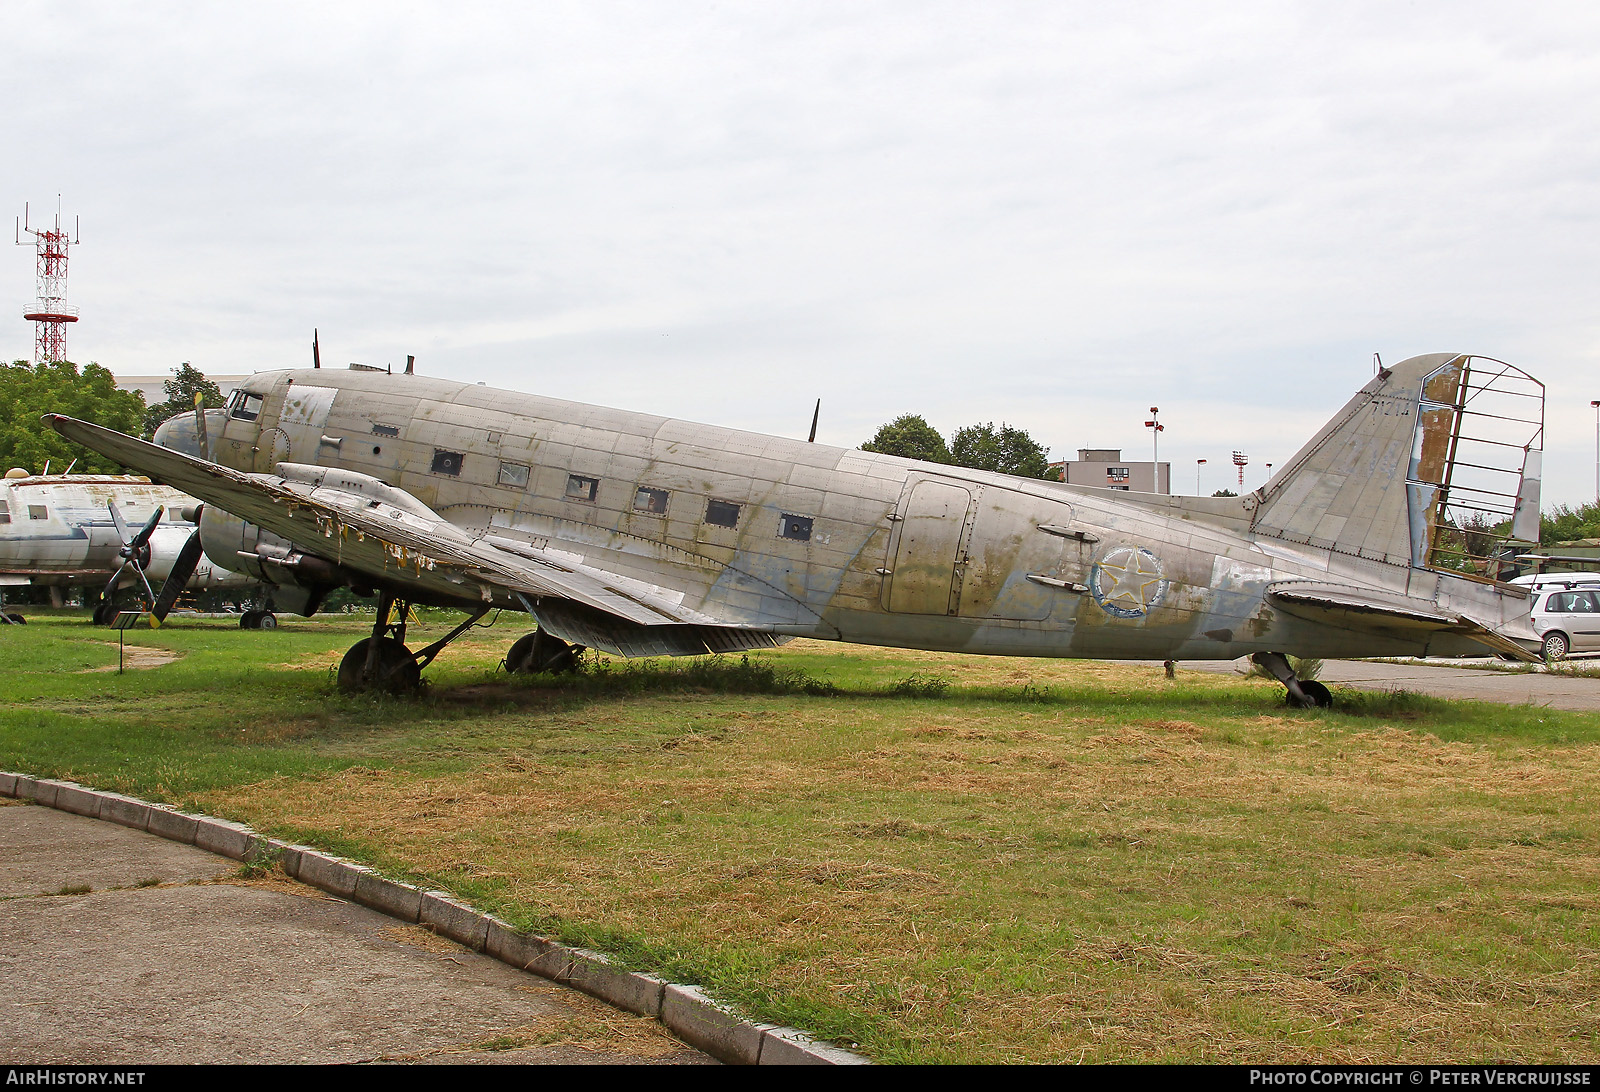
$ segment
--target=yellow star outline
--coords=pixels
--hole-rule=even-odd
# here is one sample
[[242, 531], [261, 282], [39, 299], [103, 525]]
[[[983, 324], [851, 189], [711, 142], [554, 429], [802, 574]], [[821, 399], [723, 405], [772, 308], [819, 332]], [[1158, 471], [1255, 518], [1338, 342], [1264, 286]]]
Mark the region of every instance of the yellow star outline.
[[1099, 564], [1101, 571], [1111, 577], [1113, 587], [1102, 590], [1102, 602], [1107, 606], [1119, 606], [1125, 609], [1142, 611], [1146, 609], [1146, 590], [1152, 585], [1158, 584], [1162, 578], [1159, 567], [1151, 557], [1152, 568], [1145, 568], [1146, 555], [1141, 550], [1129, 549], [1131, 557], [1127, 564], [1119, 565], [1103, 559]]

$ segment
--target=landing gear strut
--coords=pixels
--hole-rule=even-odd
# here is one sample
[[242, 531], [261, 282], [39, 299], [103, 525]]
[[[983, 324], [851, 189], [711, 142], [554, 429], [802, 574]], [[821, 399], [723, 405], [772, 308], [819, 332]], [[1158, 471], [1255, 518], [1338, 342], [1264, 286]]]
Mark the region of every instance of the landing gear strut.
[[542, 630], [537, 630], [518, 639], [508, 652], [504, 663], [509, 673], [550, 673], [569, 674], [577, 671], [578, 657], [584, 646], [572, 645]]
[[387, 592], [380, 592], [377, 615], [371, 636], [356, 643], [345, 655], [338, 670], [338, 685], [345, 691], [378, 691], [396, 694], [413, 693], [420, 687], [420, 672], [451, 642], [473, 625], [488, 612], [488, 606], [484, 606], [444, 637], [414, 654], [404, 644], [410, 604]]
[[1289, 705], [1302, 708], [1319, 707], [1326, 708], [1332, 705], [1331, 693], [1326, 686], [1313, 680], [1301, 680], [1297, 679], [1284, 654], [1259, 652], [1252, 655], [1252, 661], [1268, 672], [1286, 686], [1286, 700]]

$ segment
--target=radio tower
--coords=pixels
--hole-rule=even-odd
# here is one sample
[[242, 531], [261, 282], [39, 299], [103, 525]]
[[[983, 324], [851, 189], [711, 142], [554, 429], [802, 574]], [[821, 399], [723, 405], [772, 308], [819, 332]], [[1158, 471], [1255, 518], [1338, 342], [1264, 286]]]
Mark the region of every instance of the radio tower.
[[[70, 239], [62, 228], [59, 203], [53, 229], [34, 229], [28, 222], [28, 207], [25, 203], [25, 215], [17, 225], [16, 240], [18, 245], [28, 245], [19, 237], [23, 233], [33, 234], [37, 257], [38, 300], [35, 308], [22, 317], [36, 324], [35, 351], [35, 365], [65, 360], [65, 325], [78, 321], [77, 309], [66, 303], [66, 287], [69, 244], [77, 244], [78, 238]], [[76, 217], [73, 235], [77, 235]]]

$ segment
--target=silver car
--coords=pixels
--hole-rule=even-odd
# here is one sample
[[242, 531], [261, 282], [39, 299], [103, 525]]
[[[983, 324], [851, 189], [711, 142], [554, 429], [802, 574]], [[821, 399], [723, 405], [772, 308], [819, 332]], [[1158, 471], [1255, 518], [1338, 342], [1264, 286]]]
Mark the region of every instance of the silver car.
[[1572, 653], [1600, 651], [1600, 589], [1554, 589], [1537, 592], [1531, 618], [1534, 630], [1542, 639], [1542, 649], [1546, 661], [1559, 661]]

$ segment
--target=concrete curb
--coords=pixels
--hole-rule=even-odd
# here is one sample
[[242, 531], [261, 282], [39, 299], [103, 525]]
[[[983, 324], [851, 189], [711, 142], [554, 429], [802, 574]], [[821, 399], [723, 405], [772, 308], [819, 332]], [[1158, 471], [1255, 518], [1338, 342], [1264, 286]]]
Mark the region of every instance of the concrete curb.
[[416, 924], [519, 969], [574, 988], [626, 1011], [655, 1018], [686, 1042], [729, 1064], [871, 1065], [870, 1060], [790, 1028], [753, 1023], [728, 1010], [695, 987], [671, 983], [651, 975], [620, 969], [601, 953], [568, 947], [541, 936], [520, 933], [508, 923], [474, 910], [444, 892], [432, 891], [386, 879], [371, 869], [309, 847], [262, 837], [246, 826], [68, 782], [0, 771], [0, 794], [135, 828], [240, 861], [276, 861], [292, 879], [409, 923]]

